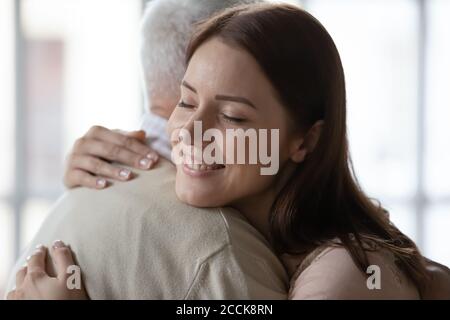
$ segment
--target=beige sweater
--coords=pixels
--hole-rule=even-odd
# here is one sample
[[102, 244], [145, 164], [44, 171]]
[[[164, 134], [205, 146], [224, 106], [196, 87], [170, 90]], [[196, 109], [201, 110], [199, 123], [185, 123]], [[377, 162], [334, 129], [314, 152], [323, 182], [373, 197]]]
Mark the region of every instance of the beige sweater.
[[113, 186], [100, 191], [81, 188], [70, 190], [58, 201], [28, 248], [17, 263], [11, 275], [8, 290], [12, 289], [16, 272], [37, 244], [51, 245], [54, 240], [61, 239], [70, 245], [82, 270], [87, 291], [91, 299], [283, 299], [287, 297], [288, 279], [284, 268], [262, 236], [237, 212], [228, 208], [199, 209], [180, 203], [174, 192], [175, 167], [162, 158], [154, 170], [138, 172], [139, 177], [129, 182], [123, 183], [118, 182]]

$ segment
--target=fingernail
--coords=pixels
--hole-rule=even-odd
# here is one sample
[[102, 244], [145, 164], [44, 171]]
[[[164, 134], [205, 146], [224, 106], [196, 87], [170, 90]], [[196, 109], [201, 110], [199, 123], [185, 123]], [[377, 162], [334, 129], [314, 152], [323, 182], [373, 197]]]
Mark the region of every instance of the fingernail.
[[30, 255], [28, 256], [27, 256], [26, 260], [29, 261], [30, 260], [32, 256]]
[[97, 179], [96, 184], [97, 187], [100, 188], [104, 188], [106, 184], [106, 180], [104, 179]]
[[146, 155], [146, 159], [147, 158], [151, 160], [155, 161], [159, 158], [158, 157], [156, 154], [152, 153], [149, 153]]
[[41, 244], [39, 244], [34, 248], [39, 250], [43, 249], [44, 246]]
[[65, 247], [65, 246], [64, 242], [60, 240], [56, 240], [55, 242], [54, 240], [53, 247], [56, 248], [60, 248]]
[[139, 166], [143, 169], [149, 169], [150, 165], [150, 160], [148, 158], [144, 158], [139, 161]]
[[123, 179], [128, 179], [130, 175], [131, 171], [130, 173], [130, 170], [125, 169], [121, 169], [119, 172], [119, 177], [121, 177]]

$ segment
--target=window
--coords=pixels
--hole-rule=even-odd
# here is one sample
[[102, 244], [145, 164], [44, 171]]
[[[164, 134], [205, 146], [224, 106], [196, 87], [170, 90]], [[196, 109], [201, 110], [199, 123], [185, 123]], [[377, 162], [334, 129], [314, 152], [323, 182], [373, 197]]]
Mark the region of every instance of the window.
[[[0, 182], [0, 240], [2, 244], [0, 256], [0, 295], [4, 287], [7, 275], [18, 253], [35, 233], [53, 204], [63, 191], [62, 178], [64, 158], [75, 139], [83, 134], [95, 123], [112, 128], [133, 129], [137, 127], [142, 109], [139, 70], [139, 24], [142, 7], [142, 0], [123, 1], [119, 0], [72, 1], [68, 0], [24, 0], [20, 1], [2, 0], [0, 4], [0, 37], [3, 43], [0, 52], [0, 103], [2, 110], [0, 121], [0, 165], [4, 168]], [[15, 78], [18, 84], [15, 96]]]
[[2, 42], [2, 50], [0, 50], [0, 104], [1, 108], [0, 125], [0, 166], [2, 169], [0, 176], [0, 241], [1, 245], [0, 252], [0, 294], [2, 294], [2, 290], [10, 268], [14, 259], [14, 217], [13, 212], [14, 174], [14, 98], [15, 85], [14, 68], [14, 27], [13, 0], [4, 0], [0, 2], [0, 38]]
[[427, 2], [427, 40], [426, 69], [425, 75], [426, 79], [424, 127], [424, 162], [425, 172], [424, 181], [425, 197], [424, 232], [424, 250], [432, 258], [450, 265], [450, 238], [448, 229], [450, 225], [450, 129], [450, 92], [449, 88], [450, 80], [450, 2], [445, 0], [434, 0]]
[[450, 240], [447, 229], [450, 225], [450, 151], [449, 147], [450, 92], [447, 87], [450, 82], [450, 2], [443, 0], [305, 0], [300, 3], [322, 22], [332, 36], [340, 52], [346, 76], [347, 88], [349, 141], [355, 169], [361, 184], [368, 195], [379, 200], [387, 208], [394, 223], [417, 243], [425, 255], [444, 264], [450, 265], [450, 248], [446, 245]]
[[340, 52], [346, 77], [348, 109], [348, 124], [350, 148], [357, 176], [368, 195], [378, 199], [387, 207], [393, 220], [406, 233], [417, 240], [417, 227], [414, 215], [414, 198], [416, 194], [417, 180], [416, 168], [417, 154], [416, 150], [418, 94], [418, 53], [419, 41], [417, 24], [419, 13], [416, 1], [404, 0], [389, 1], [353, 0], [334, 1], [316, 0], [307, 2], [308, 10], [320, 20], [332, 35]]

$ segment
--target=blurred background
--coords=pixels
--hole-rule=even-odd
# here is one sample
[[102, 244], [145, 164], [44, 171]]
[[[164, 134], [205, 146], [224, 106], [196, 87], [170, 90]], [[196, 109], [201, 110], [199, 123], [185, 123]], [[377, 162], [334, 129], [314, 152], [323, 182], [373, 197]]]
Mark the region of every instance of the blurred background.
[[[146, 0], [0, 0], [0, 270], [0, 295], [2, 295], [9, 271], [18, 255], [37, 230], [54, 202], [63, 193], [62, 176], [65, 156], [76, 138], [82, 135], [94, 124], [129, 130], [137, 128], [143, 108], [139, 75], [139, 22]], [[426, 256], [450, 266], [450, 0], [293, 0], [288, 2], [300, 5], [317, 17], [331, 33], [341, 54], [347, 82], [349, 140], [356, 173], [365, 191], [388, 209], [395, 224], [416, 242]]]

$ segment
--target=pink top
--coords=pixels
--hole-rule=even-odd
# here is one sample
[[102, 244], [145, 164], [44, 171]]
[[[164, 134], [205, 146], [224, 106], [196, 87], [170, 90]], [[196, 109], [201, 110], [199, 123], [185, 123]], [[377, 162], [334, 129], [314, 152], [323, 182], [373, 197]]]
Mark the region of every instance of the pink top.
[[[346, 249], [341, 246], [330, 244], [317, 248], [305, 257], [283, 256], [282, 258], [291, 276], [291, 286], [288, 299], [421, 299], [416, 287], [396, 265], [393, 255], [385, 249], [378, 249], [374, 251], [367, 251], [367, 256], [370, 264], [380, 267], [375, 273], [371, 271], [366, 274], [362, 273], [355, 263]], [[374, 277], [378, 277], [378, 283]]]

